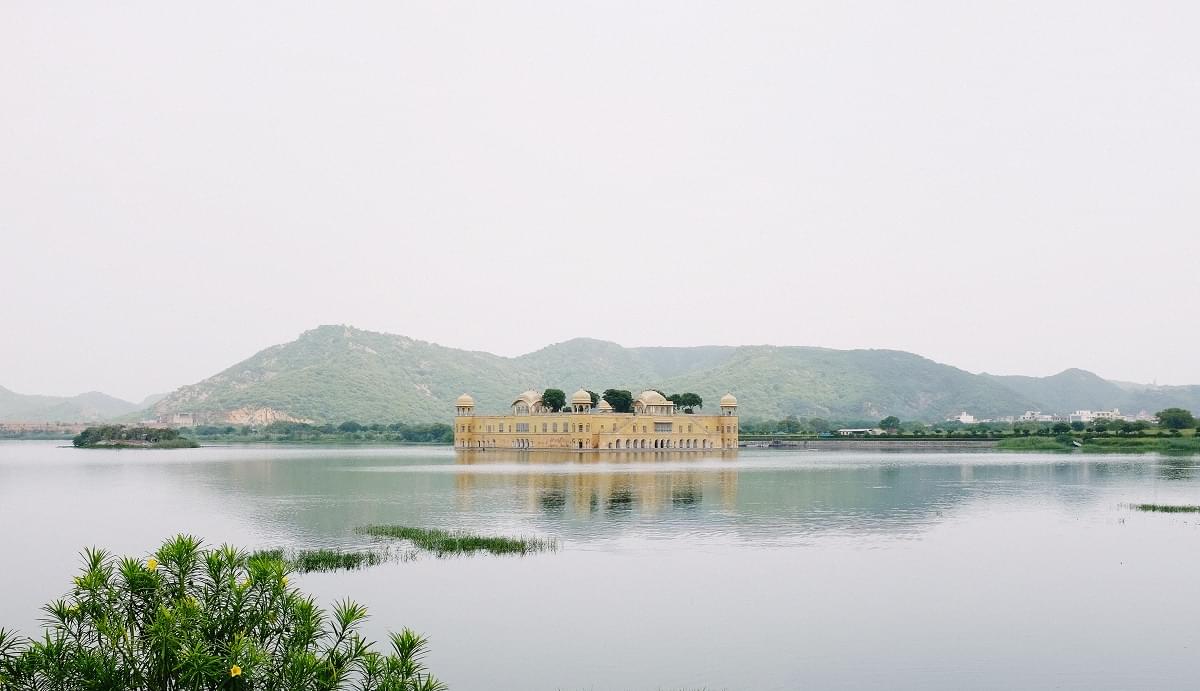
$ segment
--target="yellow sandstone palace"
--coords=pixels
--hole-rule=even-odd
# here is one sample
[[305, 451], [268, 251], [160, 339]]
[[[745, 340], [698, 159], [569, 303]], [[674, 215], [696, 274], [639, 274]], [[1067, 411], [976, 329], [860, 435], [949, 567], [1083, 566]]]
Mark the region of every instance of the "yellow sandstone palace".
[[524, 449], [626, 450], [637, 449], [736, 449], [738, 444], [737, 400], [732, 394], [727, 394], [719, 401], [720, 415], [677, 414], [675, 405], [656, 390], [644, 391], [634, 399], [632, 413], [617, 413], [607, 401], [601, 400], [594, 408], [589, 391], [581, 390], [571, 395], [567, 409], [553, 413], [544, 405], [538, 392], [526, 391], [512, 402], [510, 415], [475, 416], [475, 400], [465, 393], [456, 400], [455, 447], [462, 449], [517, 448]]

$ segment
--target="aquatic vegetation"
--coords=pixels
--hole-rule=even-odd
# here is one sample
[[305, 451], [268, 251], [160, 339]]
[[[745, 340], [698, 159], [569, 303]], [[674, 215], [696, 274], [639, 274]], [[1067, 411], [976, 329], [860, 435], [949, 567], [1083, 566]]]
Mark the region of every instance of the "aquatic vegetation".
[[446, 688], [422, 664], [428, 641], [410, 630], [390, 635], [390, 652], [379, 652], [357, 631], [367, 616], [366, 608], [348, 599], [335, 604], [330, 613], [320, 609], [312, 598], [287, 585], [290, 568], [277, 551], [250, 553], [228, 545], [205, 549], [198, 538], [182, 535], [164, 542], [151, 559], [120, 558], [95, 547], [83, 551], [83, 568], [70, 593], [44, 606], [46, 629], [40, 638], [25, 638], [0, 628], [0, 686], [6, 690], [63, 689], [119, 689], [132, 691], [240, 688], [268, 691], [309, 691], [343, 689], [370, 691], [433, 691]]
[[1096, 437], [1084, 440], [1084, 450], [1093, 451], [1148, 451], [1164, 453], [1195, 453], [1200, 452], [1200, 440], [1195, 437], [1168, 437], [1159, 435], [1146, 437]]
[[1003, 450], [1036, 451], [1064, 451], [1072, 448], [1070, 442], [1065, 443], [1053, 437], [1030, 436], [1004, 438], [997, 442], [997, 448]]
[[473, 553], [483, 551], [496, 555], [511, 554], [523, 555], [535, 552], [556, 551], [559, 543], [554, 539], [534, 537], [510, 537], [477, 535], [461, 531], [451, 531], [417, 528], [394, 525], [369, 525], [356, 528], [354, 532], [364, 535], [405, 540], [410, 542], [421, 549], [433, 552], [439, 556]]
[[[1084, 435], [1076, 437], [1064, 435], [1053, 437], [1033, 436], [1008, 437], [997, 442], [997, 448], [1003, 450], [1038, 451], [1064, 451], [1076, 448], [1084, 452], [1127, 452], [1192, 453], [1200, 452], [1200, 439], [1193, 437], [1136, 436], [1098, 436]], [[1074, 442], [1079, 442], [1079, 447], [1075, 446]]]
[[411, 554], [403, 552], [394, 553], [389, 549], [357, 549], [345, 550], [338, 548], [320, 548], [318, 549], [307, 549], [288, 552], [282, 549], [261, 550], [254, 552], [251, 556], [282, 561], [296, 572], [302, 573], [356, 570], [378, 565], [393, 559], [400, 561], [406, 561], [412, 558]]
[[315, 550], [303, 550], [297, 553], [289, 560], [296, 570], [303, 573], [319, 571], [354, 570], [377, 565], [386, 561], [386, 555], [376, 551], [345, 551], [330, 549], [319, 549]]
[[1200, 513], [1200, 505], [1174, 505], [1150, 503], [1143, 503], [1139, 504], [1132, 504], [1131, 508], [1140, 511], [1149, 512], [1172, 513]]

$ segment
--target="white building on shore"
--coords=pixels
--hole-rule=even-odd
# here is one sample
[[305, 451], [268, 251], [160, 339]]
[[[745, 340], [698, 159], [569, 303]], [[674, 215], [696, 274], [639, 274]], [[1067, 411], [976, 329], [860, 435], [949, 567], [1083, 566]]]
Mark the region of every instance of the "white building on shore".
[[1017, 422], [1055, 422], [1066, 421], [1065, 417], [1060, 415], [1043, 413], [1042, 411], [1025, 411], [1023, 414], [1017, 417]]

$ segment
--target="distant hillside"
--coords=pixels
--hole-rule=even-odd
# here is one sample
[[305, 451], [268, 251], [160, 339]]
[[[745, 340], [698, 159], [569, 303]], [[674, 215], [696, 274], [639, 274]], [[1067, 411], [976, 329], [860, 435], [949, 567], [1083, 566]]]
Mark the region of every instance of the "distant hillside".
[[99, 392], [89, 392], [69, 397], [18, 394], [0, 386], [0, 422], [88, 422], [105, 420], [132, 413], [143, 407]]
[[967, 372], [905, 352], [885, 350], [837, 350], [805, 347], [748, 346], [734, 349], [727, 360], [710, 368], [681, 375], [663, 382], [667, 390], [692, 390], [713, 401], [727, 390], [736, 392], [743, 416], [778, 417], [790, 414], [848, 419], [877, 419], [894, 414], [906, 419], [939, 419], [965, 409], [989, 416], [1022, 409], [1030, 402], [1010, 389]]
[[1120, 406], [1134, 411], [1155, 406], [1154, 400], [1200, 410], [1200, 387], [1134, 387], [1116, 384], [1077, 369], [1047, 378], [977, 375], [905, 352], [764, 346], [665, 348], [629, 348], [596, 339], [575, 339], [514, 358], [450, 348], [397, 335], [370, 332], [343, 326], [322, 326], [302, 334], [293, 342], [268, 348], [212, 377], [180, 389], [153, 405], [154, 415], [188, 411], [209, 422], [269, 422], [274, 420], [443, 422], [451, 413], [454, 399], [465, 390], [476, 398], [481, 412], [503, 412], [515, 394], [526, 389], [625, 388], [636, 392], [645, 388], [697, 392], [712, 404], [727, 390], [737, 394], [745, 417], [820, 416], [838, 419], [872, 419], [894, 414], [904, 419], [936, 420], [965, 409], [978, 416], [1017, 414], [1027, 409], [1058, 410]]
[[1043, 377], [981, 375], [1011, 389], [1027, 399], [1037, 401], [1041, 410], [1060, 412], [1117, 408], [1129, 414], [1145, 410], [1152, 413], [1168, 407], [1181, 407], [1200, 411], [1200, 386], [1152, 386], [1106, 380], [1093, 373], [1078, 369], [1069, 369], [1055, 375]]

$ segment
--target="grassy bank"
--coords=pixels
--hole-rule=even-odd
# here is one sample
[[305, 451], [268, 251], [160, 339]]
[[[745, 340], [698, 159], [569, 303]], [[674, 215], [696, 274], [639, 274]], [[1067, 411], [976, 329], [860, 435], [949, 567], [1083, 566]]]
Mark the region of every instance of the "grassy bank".
[[1038, 451], [1067, 451], [1075, 447], [1069, 442], [1060, 441], [1053, 437], [1033, 436], [1012, 437], [999, 440], [996, 447], [1003, 450]]
[[[1102, 437], [1089, 437], [1085, 435], [1071, 436], [1064, 435], [1057, 437], [1016, 437], [999, 440], [997, 448], [1004, 450], [1029, 451], [1065, 451], [1075, 449], [1085, 452], [1098, 453], [1108, 452], [1123, 453], [1150, 452], [1167, 453], [1200, 453], [1200, 439], [1193, 436], [1182, 436], [1178, 437], [1158, 435], [1154, 436]], [[1075, 447], [1074, 441], [1080, 442], [1083, 446]]]
[[271, 435], [241, 435], [222, 437], [202, 437], [196, 438], [203, 445], [274, 444], [324, 446], [427, 446], [451, 446], [452, 442], [416, 442], [395, 438], [374, 437], [368, 438], [356, 438], [337, 435], [320, 436], [296, 439]]
[[277, 422], [262, 426], [238, 425], [203, 425], [179, 430], [182, 435], [205, 442], [319, 444], [453, 444], [453, 427], [443, 423], [417, 424], [402, 423], [365, 425], [349, 421], [339, 425]]
[[1193, 436], [1184, 437], [1155, 436], [1157, 437], [1098, 437], [1084, 440], [1084, 450], [1091, 451], [1151, 451], [1167, 453], [1192, 452], [1200, 452], [1200, 439]]
[[464, 531], [448, 531], [407, 527], [394, 525], [367, 525], [354, 530], [358, 534], [409, 541], [420, 549], [432, 552], [439, 556], [467, 554], [483, 551], [496, 555], [511, 554], [523, 555], [535, 552], [558, 550], [557, 540], [534, 537], [519, 537], [487, 536], [471, 534]]

